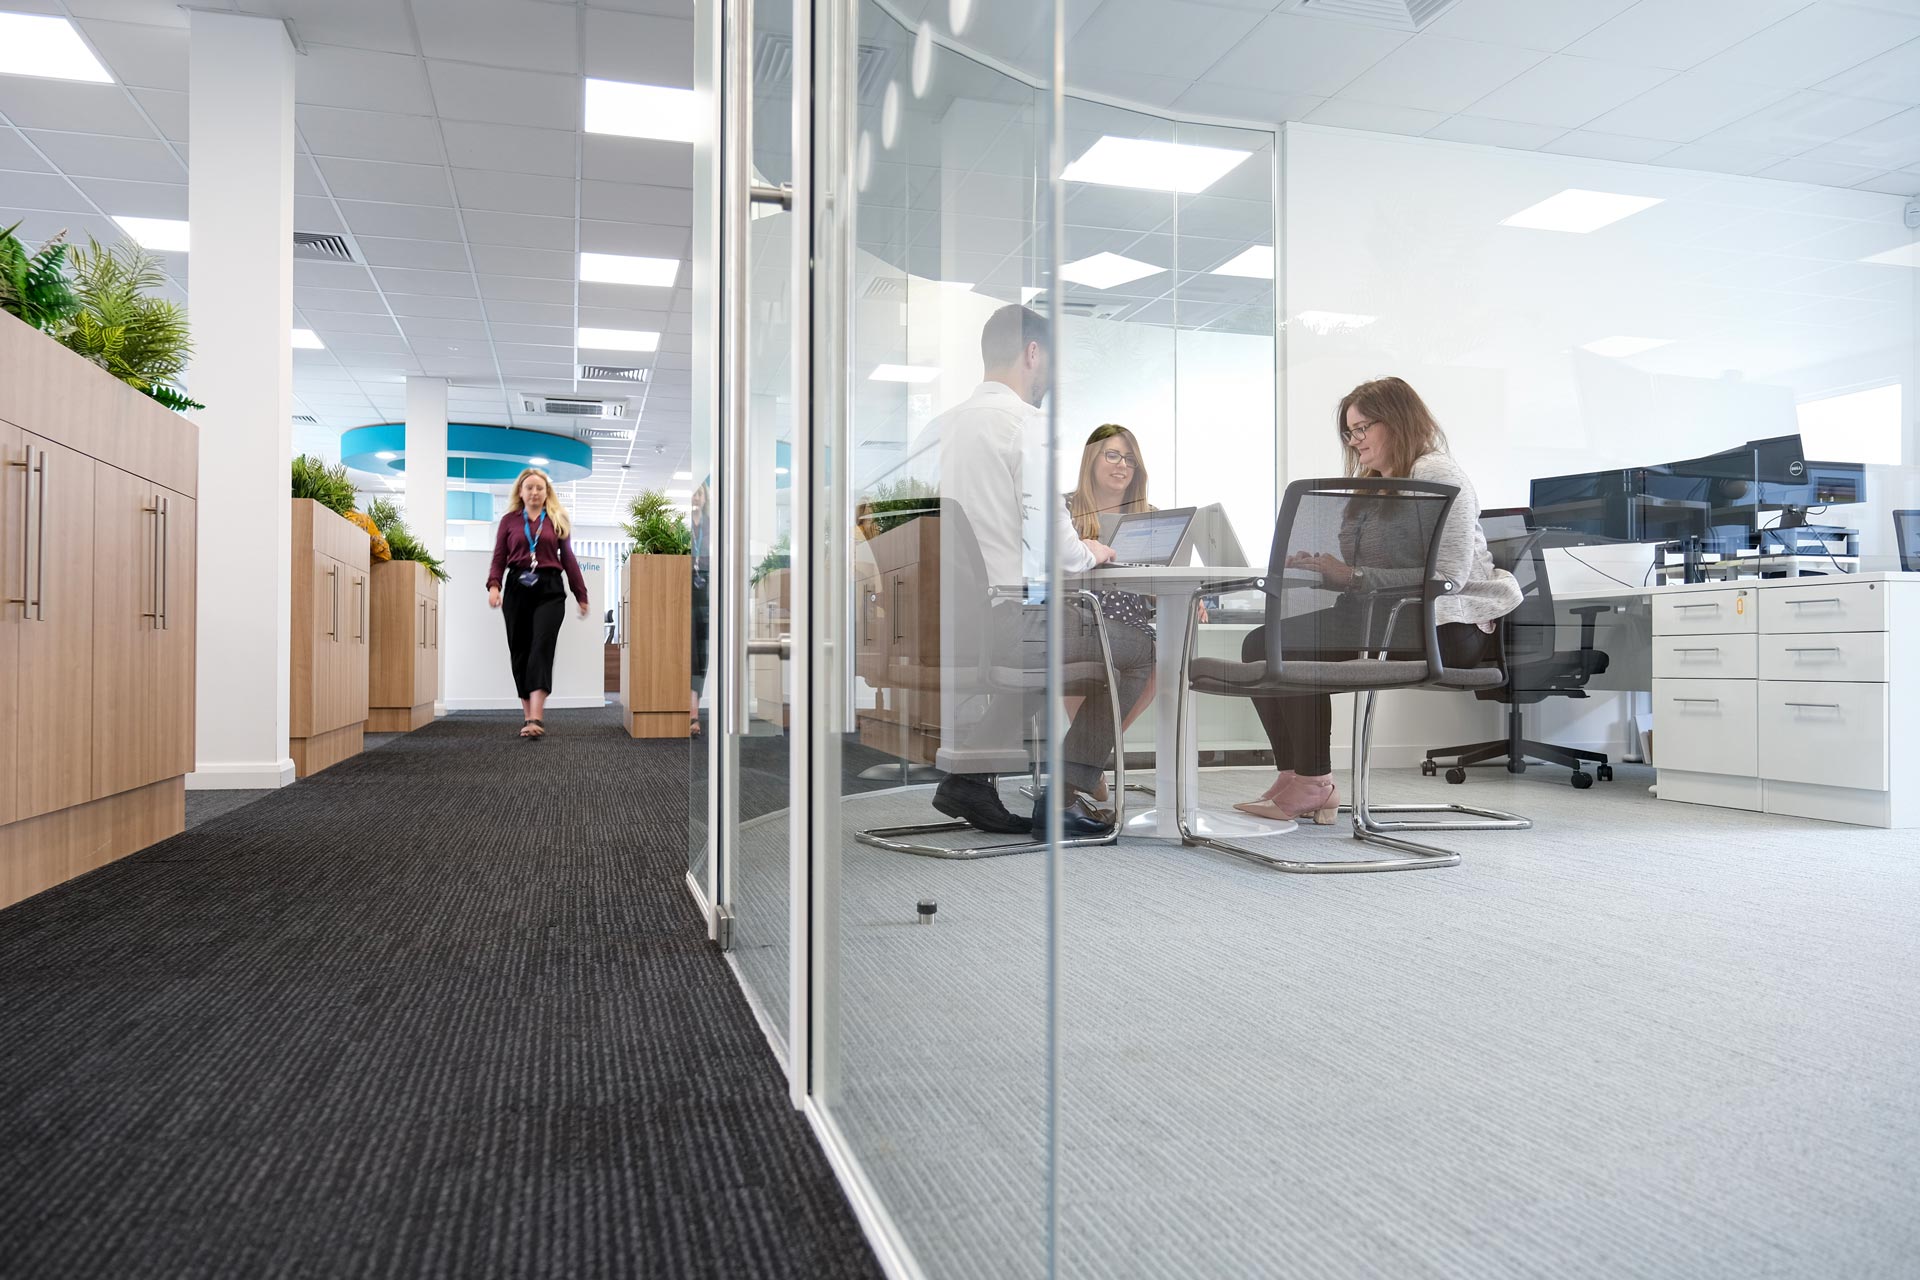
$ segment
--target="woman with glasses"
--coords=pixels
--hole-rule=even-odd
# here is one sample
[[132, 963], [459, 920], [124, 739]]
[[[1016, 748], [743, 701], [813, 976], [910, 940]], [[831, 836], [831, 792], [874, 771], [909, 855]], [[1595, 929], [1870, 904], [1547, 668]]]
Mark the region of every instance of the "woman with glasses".
[[[1496, 621], [1521, 604], [1521, 588], [1511, 575], [1494, 567], [1478, 518], [1479, 502], [1470, 478], [1447, 451], [1445, 437], [1425, 403], [1404, 379], [1389, 377], [1362, 383], [1340, 400], [1335, 420], [1351, 476], [1407, 478], [1455, 486], [1459, 491], [1440, 533], [1436, 573], [1460, 586], [1457, 592], [1439, 598], [1434, 605], [1442, 661], [1449, 667], [1473, 667], [1489, 658]], [[1347, 660], [1385, 640], [1391, 657], [1421, 657], [1422, 653], [1393, 646], [1393, 637], [1366, 636], [1366, 594], [1372, 587], [1368, 565], [1407, 565], [1411, 551], [1424, 560], [1425, 534], [1391, 518], [1392, 504], [1359, 498], [1349, 501], [1337, 532], [1339, 554], [1297, 552], [1287, 559], [1288, 568], [1317, 573], [1327, 588], [1344, 593], [1333, 607], [1291, 618], [1284, 624], [1282, 652], [1302, 659]], [[1271, 744], [1278, 776], [1259, 799], [1234, 806], [1255, 816], [1281, 821], [1310, 816], [1316, 824], [1331, 824], [1340, 803], [1331, 768], [1331, 696], [1323, 693], [1275, 696], [1253, 700]], [[1245, 637], [1242, 661], [1266, 660], [1264, 626]]]

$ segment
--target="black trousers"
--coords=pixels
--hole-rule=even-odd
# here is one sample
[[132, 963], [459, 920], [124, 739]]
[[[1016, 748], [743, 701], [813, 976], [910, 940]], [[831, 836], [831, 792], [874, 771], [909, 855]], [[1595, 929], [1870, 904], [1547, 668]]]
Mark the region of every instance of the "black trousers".
[[[1307, 777], [1331, 774], [1331, 695], [1303, 693], [1251, 699], [1267, 734], [1277, 770], [1292, 770]], [[1282, 652], [1290, 658], [1334, 660], [1354, 659], [1362, 646], [1348, 611], [1329, 609], [1293, 617], [1283, 623]], [[1472, 624], [1444, 623], [1437, 628], [1442, 661], [1449, 667], [1469, 667], [1484, 661], [1492, 637]], [[1243, 643], [1242, 662], [1266, 660], [1265, 626], [1250, 631]], [[1424, 653], [1392, 649], [1390, 658], [1422, 659]]]
[[696, 569], [692, 575], [691, 608], [691, 690], [696, 695], [702, 695], [708, 672], [711, 622], [710, 588], [706, 570]]
[[565, 617], [567, 588], [563, 572], [557, 568], [540, 568], [538, 585], [528, 587], [519, 583], [520, 568], [509, 568], [504, 578], [502, 606], [514, 678], [519, 697], [526, 700], [535, 690], [551, 693], [553, 665], [559, 629]]

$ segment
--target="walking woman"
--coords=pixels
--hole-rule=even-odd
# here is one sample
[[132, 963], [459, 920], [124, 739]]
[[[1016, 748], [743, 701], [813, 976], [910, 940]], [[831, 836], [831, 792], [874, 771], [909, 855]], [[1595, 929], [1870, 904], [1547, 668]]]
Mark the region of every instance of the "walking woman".
[[552, 668], [568, 587], [576, 598], [581, 618], [590, 610], [587, 586], [570, 544], [571, 520], [544, 470], [529, 467], [518, 476], [508, 510], [499, 523], [487, 585], [490, 607], [503, 609], [513, 673], [525, 718], [519, 736], [532, 739], [544, 736], [543, 711], [552, 689]]

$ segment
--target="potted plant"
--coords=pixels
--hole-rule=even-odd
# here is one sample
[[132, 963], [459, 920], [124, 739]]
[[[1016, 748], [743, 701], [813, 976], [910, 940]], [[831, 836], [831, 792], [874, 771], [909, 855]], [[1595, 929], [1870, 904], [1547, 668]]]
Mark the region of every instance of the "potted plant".
[[18, 222], [0, 232], [0, 308], [42, 332], [59, 333], [80, 310], [80, 304], [63, 269], [69, 246], [58, 236], [30, 253], [16, 235]]
[[305, 777], [360, 751], [367, 714], [371, 536], [355, 519], [355, 490], [345, 466], [305, 454], [292, 460], [292, 655], [290, 749], [299, 776]]
[[90, 237], [87, 248], [77, 248], [70, 254], [77, 309], [51, 332], [67, 347], [167, 407], [176, 410], [204, 408], [179, 389], [178, 380], [193, 353], [185, 307], [149, 295], [166, 283], [156, 256], [131, 242], [105, 248]]
[[449, 579], [443, 564], [410, 531], [396, 504], [384, 498], [369, 503], [365, 517], [378, 531], [390, 553], [385, 562], [372, 565], [370, 598], [369, 729], [378, 732], [407, 732], [432, 721], [439, 688], [439, 583]]
[[658, 490], [648, 490], [633, 498], [623, 527], [632, 545], [625, 568], [626, 586], [622, 632], [626, 653], [619, 685], [624, 722], [631, 737], [689, 737], [690, 715], [692, 620], [692, 533], [684, 518]]

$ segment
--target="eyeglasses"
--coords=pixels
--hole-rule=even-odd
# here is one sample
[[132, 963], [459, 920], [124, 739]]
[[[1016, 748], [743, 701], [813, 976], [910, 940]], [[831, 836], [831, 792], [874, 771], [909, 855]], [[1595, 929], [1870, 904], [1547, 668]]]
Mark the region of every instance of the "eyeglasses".
[[1341, 428], [1340, 436], [1345, 444], [1354, 445], [1365, 439], [1369, 432], [1381, 424], [1375, 422], [1363, 422], [1355, 426]]
[[1113, 449], [1107, 449], [1102, 452], [1101, 457], [1103, 461], [1109, 465], [1119, 465], [1124, 464], [1130, 468], [1138, 467], [1137, 460], [1134, 455]]

